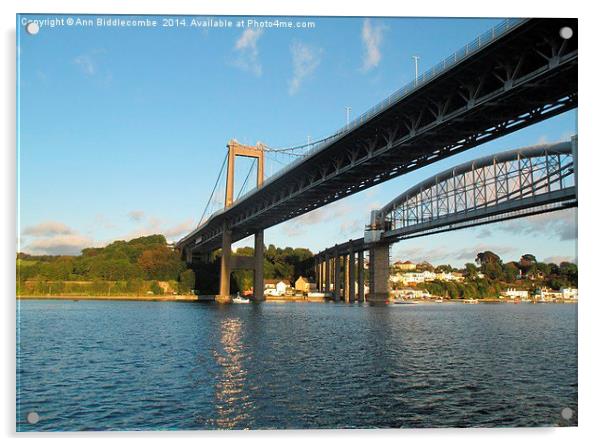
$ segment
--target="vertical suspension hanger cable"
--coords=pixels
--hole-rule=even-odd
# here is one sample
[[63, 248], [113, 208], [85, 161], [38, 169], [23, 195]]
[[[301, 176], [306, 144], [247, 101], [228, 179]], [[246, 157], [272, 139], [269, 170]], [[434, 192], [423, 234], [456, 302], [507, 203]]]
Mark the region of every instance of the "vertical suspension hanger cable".
[[222, 163], [218, 177], [213, 187], [211, 194], [202, 214], [201, 218], [197, 224], [197, 228], [200, 226], [203, 221], [204, 218], [208, 208], [212, 200], [217, 187], [222, 176], [227, 159], [228, 155], [226, 154]]
[[256, 161], [257, 161], [257, 158], [253, 158], [253, 160], [249, 169], [249, 170], [236, 198], [237, 201], [243, 193], [245, 187], [249, 179], [251, 173]]

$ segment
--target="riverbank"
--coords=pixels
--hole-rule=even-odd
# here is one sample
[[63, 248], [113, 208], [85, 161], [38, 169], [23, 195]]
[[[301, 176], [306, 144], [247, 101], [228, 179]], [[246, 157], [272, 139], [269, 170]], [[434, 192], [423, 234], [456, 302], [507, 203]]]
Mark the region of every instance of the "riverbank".
[[103, 300], [126, 301], [188, 301], [186, 302], [195, 301], [208, 301], [207, 296], [187, 295], [154, 295], [132, 296], [123, 295], [119, 296], [92, 296], [88, 295], [76, 296], [65, 296], [48, 295], [44, 296], [16, 296], [16, 300], [69, 300], [73, 301], [86, 300]]
[[[215, 296], [211, 295], [153, 295], [131, 296], [126, 295], [114, 296], [92, 296], [88, 295], [72, 296], [43, 295], [41, 296], [16, 296], [16, 300], [41, 300], [100, 301], [156, 301], [171, 302], [175, 301], [186, 302], [215, 302]], [[305, 302], [322, 303], [332, 299], [326, 299], [322, 297], [288, 296], [266, 296], [266, 302], [279, 303], [301, 303]], [[539, 301], [520, 301], [506, 300], [494, 298], [485, 298], [472, 303], [491, 304], [529, 304], [533, 303], [544, 304], [577, 304], [578, 300], [550, 301], [543, 302]], [[404, 301], [404, 303], [423, 304], [467, 303], [462, 299], [446, 299], [442, 301], [437, 301], [430, 299], [412, 299]], [[389, 304], [395, 304], [394, 300], [390, 300]]]

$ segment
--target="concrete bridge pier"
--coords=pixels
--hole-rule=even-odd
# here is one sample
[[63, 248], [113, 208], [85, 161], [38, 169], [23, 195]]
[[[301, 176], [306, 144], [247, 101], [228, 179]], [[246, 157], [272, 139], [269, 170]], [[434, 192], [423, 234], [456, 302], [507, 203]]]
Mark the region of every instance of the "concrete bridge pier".
[[254, 298], [255, 302], [265, 301], [264, 290], [264, 231], [260, 230], [254, 234], [254, 280], [253, 284]]
[[314, 274], [314, 283], [316, 284], [316, 288], [319, 289], [319, 283], [320, 279], [319, 276], [320, 266], [320, 262], [319, 257], [314, 257], [314, 266], [313, 270]]
[[326, 255], [325, 266], [325, 285], [324, 290], [325, 292], [329, 292], [331, 291], [332, 275], [332, 260], [329, 255]]
[[347, 254], [343, 253], [341, 256], [341, 300], [348, 302], [349, 293], [347, 288], [348, 286], [348, 259]]
[[390, 244], [375, 244], [370, 249], [370, 290], [368, 296], [368, 300], [370, 303], [381, 304], [388, 302], [389, 296], [389, 288], [388, 284], [389, 274], [389, 258]]
[[325, 279], [325, 261], [324, 256], [320, 256], [318, 259], [318, 279], [316, 284], [318, 292], [323, 292]]
[[358, 266], [358, 301], [362, 303], [365, 302], [364, 281], [364, 252], [361, 248], [358, 252], [358, 260], [357, 258]]
[[356, 284], [355, 271], [356, 267], [355, 258], [355, 253], [351, 247], [349, 252], [348, 259], [348, 281], [347, 279], [348, 287], [347, 285], [348, 293], [348, 302], [354, 303], [356, 299]]
[[341, 281], [341, 261], [340, 256], [338, 252], [338, 248], [335, 247], [334, 264], [334, 283], [333, 296], [335, 301], [339, 301], [341, 296], [341, 287], [340, 289]]
[[218, 302], [223, 303], [227, 303], [231, 301], [230, 292], [231, 259], [232, 251], [231, 247], [232, 243], [232, 231], [224, 227], [222, 239], [222, 253], [220, 267], [220, 280], [219, 293], [215, 299]]

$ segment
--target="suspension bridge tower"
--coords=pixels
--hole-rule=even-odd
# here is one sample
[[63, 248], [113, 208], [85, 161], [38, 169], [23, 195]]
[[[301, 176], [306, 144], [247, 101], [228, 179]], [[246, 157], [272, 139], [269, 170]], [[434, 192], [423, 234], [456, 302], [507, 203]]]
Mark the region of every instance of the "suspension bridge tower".
[[[254, 256], [251, 264], [244, 262], [242, 257], [232, 256], [232, 231], [227, 219], [223, 227], [222, 250], [220, 269], [220, 278], [219, 295], [215, 297], [217, 302], [230, 302], [230, 276], [233, 269], [253, 269], [254, 274], [253, 288], [255, 301], [264, 300], [263, 262], [264, 254], [264, 234], [263, 229], [258, 229], [254, 234]], [[233, 139], [228, 142], [227, 168], [225, 198], [224, 204], [226, 209], [234, 203], [234, 177], [236, 157], [242, 157], [253, 158], [257, 160], [257, 172], [256, 183], [257, 187], [262, 185], [264, 178], [264, 163], [265, 145], [259, 142], [254, 146], [243, 145]]]

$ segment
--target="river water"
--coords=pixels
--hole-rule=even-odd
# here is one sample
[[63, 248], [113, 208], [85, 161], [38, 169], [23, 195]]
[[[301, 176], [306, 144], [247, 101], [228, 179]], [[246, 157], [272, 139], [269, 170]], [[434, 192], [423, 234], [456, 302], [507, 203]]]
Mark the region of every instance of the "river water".
[[[219, 306], [215, 304], [172, 302], [18, 301], [17, 366], [17, 431], [98, 430], [329, 428], [364, 428], [576, 425], [577, 415], [577, 305], [531, 304], [432, 304], [379, 307], [326, 303], [303, 303]], [[25, 421], [32, 411], [40, 416], [36, 425]], [[560, 415], [564, 408], [572, 409], [574, 415], [568, 419]]]

